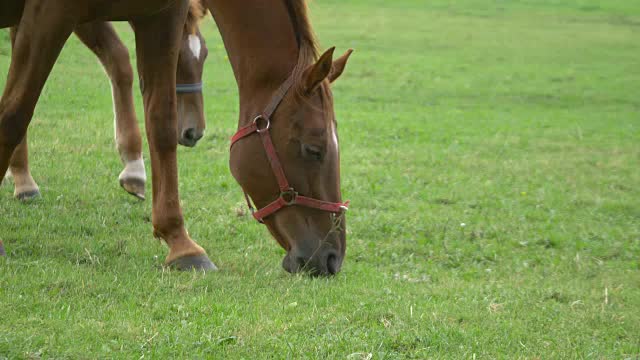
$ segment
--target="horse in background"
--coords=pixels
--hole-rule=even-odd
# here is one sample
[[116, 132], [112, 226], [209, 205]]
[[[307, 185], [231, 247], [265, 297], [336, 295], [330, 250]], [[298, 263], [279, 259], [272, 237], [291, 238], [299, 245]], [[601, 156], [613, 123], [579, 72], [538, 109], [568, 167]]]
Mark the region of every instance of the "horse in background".
[[[77, 37], [96, 55], [106, 71], [111, 83], [114, 118], [115, 143], [124, 168], [117, 179], [124, 190], [140, 199], [145, 200], [146, 173], [142, 155], [142, 141], [135, 112], [132, 92], [134, 78], [128, 50], [118, 36], [113, 26], [108, 22], [97, 21], [77, 26], [74, 31]], [[192, 1], [189, 8], [188, 17], [184, 27], [178, 59], [176, 75], [179, 144], [190, 147], [195, 146], [204, 133], [206, 125], [203, 107], [202, 88], [203, 67], [208, 54], [205, 40], [199, 29], [198, 23], [206, 14], [200, 2]], [[15, 150], [9, 164], [8, 174], [14, 178], [14, 196], [21, 201], [40, 196], [40, 191], [30, 172], [28, 156], [27, 134]], [[12, 46], [15, 42], [17, 26], [13, 26], [10, 31]]]
[[[317, 45], [307, 14], [306, 4], [301, 0], [283, 0], [277, 1], [247, 0], [240, 2], [220, 0], [205, 0], [206, 8], [213, 14], [223, 39], [238, 86], [240, 101], [238, 132], [233, 136], [230, 157], [231, 172], [244, 191], [249, 204], [257, 207], [254, 217], [265, 225], [286, 252], [282, 265], [289, 272], [308, 271], [312, 274], [333, 275], [341, 269], [346, 249], [346, 221], [340, 186], [340, 168], [337, 126], [330, 86], [343, 72], [351, 51], [333, 61], [333, 47], [318, 57]], [[0, 2], [0, 26], [12, 26], [20, 22], [5, 91], [0, 102], [0, 177], [4, 174], [16, 146], [22, 141], [43, 85], [65, 41], [78, 24], [96, 20], [130, 20], [135, 31], [138, 68], [143, 96], [152, 169], [154, 234], [165, 241], [170, 248], [164, 264], [180, 269], [214, 270], [215, 266], [202, 248], [190, 238], [184, 226], [178, 191], [176, 149], [178, 141], [175, 72], [182, 26], [189, 6], [186, 0], [147, 0], [106, 2], [102, 0], [61, 0], [51, 1], [25, 0], [24, 10], [19, 15], [12, 3]]]

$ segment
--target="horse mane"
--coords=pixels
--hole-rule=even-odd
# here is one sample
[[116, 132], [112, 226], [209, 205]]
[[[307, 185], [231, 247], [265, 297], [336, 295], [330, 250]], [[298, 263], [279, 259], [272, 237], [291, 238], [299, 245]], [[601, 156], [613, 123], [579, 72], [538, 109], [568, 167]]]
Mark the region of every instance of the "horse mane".
[[[291, 19], [298, 44], [299, 50], [298, 60], [293, 75], [295, 83], [300, 84], [306, 70], [308, 66], [316, 62], [319, 57], [319, 48], [316, 36], [312, 28], [308, 13], [308, 7], [305, 0], [284, 0]], [[331, 112], [331, 105], [333, 102], [328, 80], [325, 80], [320, 88], [323, 97], [322, 106], [325, 112]], [[297, 101], [302, 101], [306, 102], [307, 100], [302, 88], [296, 87], [295, 89]]]
[[299, 47], [306, 57], [310, 57], [312, 60], [316, 60], [318, 56], [318, 46], [316, 37], [311, 25], [311, 24], [308, 14], [308, 7], [305, 0], [285, 0], [286, 5], [293, 25]]
[[187, 18], [185, 24], [184, 31], [189, 34], [194, 34], [197, 32], [199, 23], [206, 15], [207, 11], [201, 0], [189, 0], [189, 8]]
[[314, 34], [308, 14], [308, 7], [305, 0], [284, 0], [292, 23], [298, 44], [299, 52], [296, 69], [293, 75], [297, 83], [301, 78], [308, 65], [313, 63], [319, 58], [318, 44], [315, 33]]

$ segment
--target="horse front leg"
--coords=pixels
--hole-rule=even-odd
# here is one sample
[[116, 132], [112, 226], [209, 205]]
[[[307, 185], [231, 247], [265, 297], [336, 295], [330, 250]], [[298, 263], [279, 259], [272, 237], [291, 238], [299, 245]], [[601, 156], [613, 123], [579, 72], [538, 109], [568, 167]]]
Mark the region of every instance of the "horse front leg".
[[209, 260], [204, 249], [194, 242], [189, 236], [185, 228], [181, 209], [178, 189], [177, 152], [177, 117], [175, 84], [177, 59], [182, 30], [186, 15], [188, 1], [178, 1], [170, 8], [154, 16], [132, 22], [135, 33], [138, 66], [145, 110], [145, 122], [150, 152], [152, 175], [153, 224], [154, 235], [164, 240], [169, 245], [169, 253], [165, 260], [166, 265], [182, 270], [196, 269], [201, 270], [216, 270], [215, 265]]
[[97, 56], [108, 75], [111, 83], [114, 112], [114, 125], [116, 146], [124, 167], [118, 178], [121, 186], [129, 193], [140, 199], [145, 200], [145, 190], [146, 174], [142, 154], [142, 142], [134, 107], [132, 90], [133, 86], [133, 71], [130, 63], [128, 50], [119, 38], [112, 25], [107, 22], [93, 22], [78, 26], [74, 31], [80, 40]]
[[[14, 151], [9, 164], [9, 171], [7, 174], [12, 176], [14, 180], [14, 196], [20, 200], [27, 200], [40, 196], [39, 188], [37, 184], [34, 180], [30, 172], [28, 158], [27, 134], [25, 133], [24, 138]], [[13, 26], [10, 30], [11, 46], [14, 48], [17, 31], [17, 26]]]

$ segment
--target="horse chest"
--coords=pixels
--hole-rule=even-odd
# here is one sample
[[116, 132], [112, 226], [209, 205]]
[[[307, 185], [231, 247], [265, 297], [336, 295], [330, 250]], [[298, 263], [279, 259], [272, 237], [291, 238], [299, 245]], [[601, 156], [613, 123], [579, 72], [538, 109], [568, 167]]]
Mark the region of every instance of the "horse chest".
[[24, 5], [24, 1], [0, 1], [0, 28], [9, 27], [15, 25], [19, 22], [22, 12]]
[[87, 21], [99, 20], [122, 21], [130, 20], [137, 17], [146, 16], [160, 12], [169, 7], [176, 2], [181, 1], [189, 1], [187, 0], [139, 0], [135, 1], [127, 0], [90, 0], [88, 6], [88, 17]]

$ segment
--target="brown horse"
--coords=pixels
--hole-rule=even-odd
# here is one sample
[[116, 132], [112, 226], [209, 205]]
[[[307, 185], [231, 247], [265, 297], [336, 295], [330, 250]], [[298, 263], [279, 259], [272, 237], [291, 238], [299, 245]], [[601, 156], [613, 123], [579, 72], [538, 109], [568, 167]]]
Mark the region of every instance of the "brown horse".
[[[315, 42], [307, 16], [307, 8], [301, 0], [285, 0], [270, 2], [248, 0], [241, 3], [218, 0], [207, 0], [206, 4], [218, 24], [237, 80], [240, 98], [239, 132], [234, 137], [230, 160], [232, 174], [260, 209], [254, 215], [265, 224], [287, 253], [282, 265], [290, 272], [308, 269], [315, 274], [333, 274], [340, 270], [346, 247], [346, 230], [340, 188], [338, 139], [330, 85], [344, 70], [350, 51], [334, 62], [331, 49], [318, 58]], [[167, 70], [175, 69], [180, 37], [180, 22], [186, 14], [186, 2], [173, 0], [145, 0], [108, 3], [96, 0], [58, 0], [54, 3], [26, 0], [24, 11], [4, 2], [0, 3], [0, 25], [15, 25], [22, 13], [7, 84], [0, 105], [0, 174], [4, 174], [11, 154], [24, 135], [41, 89], [65, 40], [77, 24], [93, 20], [130, 20], [134, 27], [152, 165], [154, 233], [166, 241], [170, 249], [165, 263], [181, 269], [214, 269], [202, 248], [192, 241], [184, 228], [177, 188], [176, 153], [176, 112], [175, 77]]]
[[[141, 147], [142, 143], [136, 117], [132, 96], [133, 73], [129, 58], [129, 53], [110, 23], [99, 21], [80, 25], [73, 31], [83, 43], [98, 57], [111, 81], [114, 117], [115, 142], [125, 169], [119, 174], [119, 183], [127, 192], [144, 200], [146, 176]], [[202, 84], [203, 66], [208, 53], [205, 41], [197, 26], [198, 21], [204, 17], [205, 13], [200, 3], [192, 2], [189, 11], [189, 18], [185, 24], [178, 61], [176, 77], [177, 81], [178, 119], [178, 127], [179, 143], [185, 146], [193, 147], [203, 135], [206, 124], [203, 111]], [[41, 195], [39, 189], [30, 172], [28, 159], [27, 134], [16, 149], [9, 164], [9, 175], [14, 176], [14, 196], [21, 200], [27, 200]], [[18, 28], [12, 27], [11, 32], [12, 45]]]
[[260, 210], [254, 213], [255, 217], [266, 225], [271, 233], [287, 252], [282, 265], [289, 272], [307, 270], [315, 274], [333, 274], [339, 271], [345, 254], [346, 232], [340, 186], [340, 173], [337, 129], [330, 84], [341, 75], [351, 51], [332, 63], [333, 47], [318, 58], [316, 42], [309, 22], [305, 2], [297, 0], [270, 1], [248, 0], [239, 5], [228, 1], [209, 0], [207, 3], [218, 25], [238, 84], [240, 100], [239, 132], [233, 137], [230, 159], [231, 172], [246, 193]]

